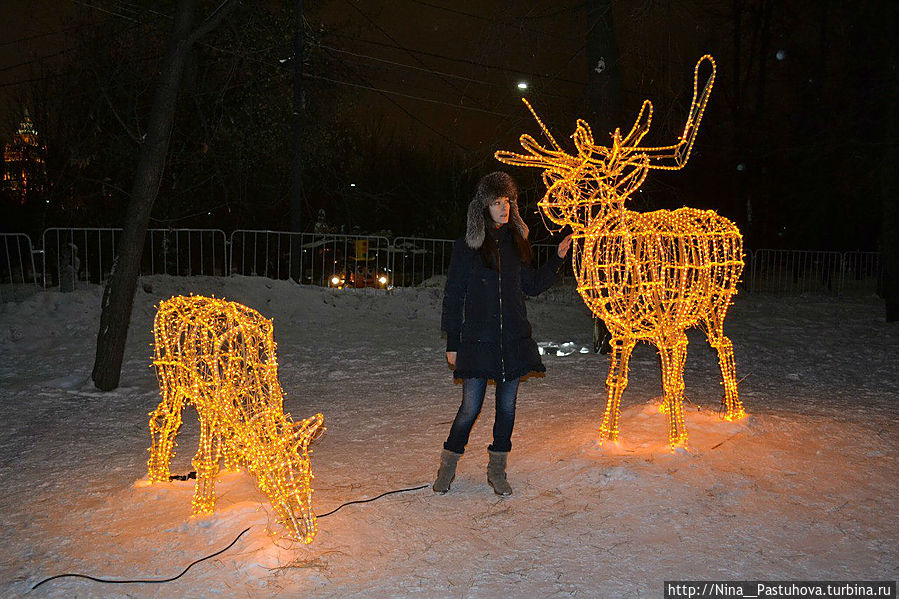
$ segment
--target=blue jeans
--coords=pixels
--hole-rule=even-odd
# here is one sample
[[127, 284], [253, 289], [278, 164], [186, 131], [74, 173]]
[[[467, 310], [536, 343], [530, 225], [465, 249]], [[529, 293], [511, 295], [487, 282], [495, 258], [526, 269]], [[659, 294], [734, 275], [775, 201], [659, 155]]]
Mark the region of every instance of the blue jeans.
[[[487, 378], [465, 378], [463, 382], [463, 400], [452, 425], [448, 438], [444, 445], [445, 449], [459, 454], [464, 453], [470, 433], [481, 410], [486, 392]], [[519, 379], [496, 383], [495, 404], [496, 411], [493, 429], [493, 442], [487, 449], [498, 452], [507, 452], [511, 450], [511, 437], [514, 424], [516, 403]]]

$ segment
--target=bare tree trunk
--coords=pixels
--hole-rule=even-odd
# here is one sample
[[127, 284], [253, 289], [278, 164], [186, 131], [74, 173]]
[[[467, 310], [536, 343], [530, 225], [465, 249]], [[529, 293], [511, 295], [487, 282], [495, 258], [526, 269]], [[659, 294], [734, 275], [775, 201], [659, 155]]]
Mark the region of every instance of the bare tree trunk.
[[[620, 121], [621, 115], [621, 75], [618, 49], [614, 29], [611, 0], [587, 0], [587, 16], [586, 53], [588, 70], [587, 99], [588, 121], [598, 136], [626, 125]], [[594, 315], [594, 344], [596, 352], [603, 346], [608, 330], [603, 321]]]
[[[294, 89], [293, 112], [293, 184], [290, 205], [290, 215], [291, 231], [297, 233], [301, 232], [302, 226], [303, 193], [302, 174], [302, 141], [304, 118], [303, 89], [303, 54], [304, 38], [303, 5], [302, 0], [296, 0], [296, 16], [294, 46]], [[299, 236], [293, 236], [290, 249], [291, 255], [291, 278], [302, 283], [302, 276], [300, 259], [302, 251]]]
[[[899, 168], [899, 148], [896, 141], [899, 136], [899, 120], [893, 102], [885, 99], [883, 106], [885, 111], [883, 155], [880, 172], [881, 186], [882, 222], [880, 250], [883, 262], [882, 296], [885, 302], [885, 322], [899, 322], [899, 186], [896, 173]], [[899, 8], [894, 4], [890, 4], [885, 14], [882, 43], [887, 50], [882, 63], [882, 71], [888, 93], [883, 97], [891, 99], [899, 98], [899, 73], [896, 68], [899, 63], [899, 51], [895, 42], [896, 28], [899, 24]]]
[[602, 132], [613, 131], [615, 127], [620, 127], [621, 93], [621, 77], [618, 48], [615, 36], [612, 14], [612, 0], [587, 0], [587, 11], [586, 53], [588, 70], [587, 101], [588, 121], [595, 131]]
[[201, 36], [215, 27], [236, 4], [236, 0], [228, 0], [217, 8], [196, 31], [191, 32], [197, 0], [179, 0], [169, 45], [152, 105], [145, 141], [141, 149], [125, 218], [123, 233], [110, 277], [105, 288], [92, 379], [98, 389], [106, 391], [114, 389], [119, 385], [121, 369], [147, 227], [164, 169], [182, 74], [192, 44]]
[[[738, 166], [734, 176], [736, 183], [735, 195], [739, 206], [745, 210], [746, 224], [744, 231], [744, 241], [757, 247], [762, 244], [766, 234], [756, 223], [765, 222], [766, 216], [753, 220], [752, 213], [767, 213], [768, 207], [762, 204], [769, 194], [763, 193], [752, 194], [759, 189], [750, 187], [751, 178], [742, 169], [750, 168], [756, 173], [761, 172], [763, 158], [758, 156], [750, 141], [750, 135], [765, 107], [767, 74], [767, 56], [770, 44], [770, 26], [773, 8], [773, 3], [768, 0], [747, 1], [743, 0], [733, 0], [731, 4], [731, 15], [733, 22], [732, 78], [733, 86], [732, 97], [733, 147], [742, 149]], [[748, 13], [748, 18], [744, 23], [744, 13]], [[755, 93], [754, 101], [750, 96], [751, 92]]]

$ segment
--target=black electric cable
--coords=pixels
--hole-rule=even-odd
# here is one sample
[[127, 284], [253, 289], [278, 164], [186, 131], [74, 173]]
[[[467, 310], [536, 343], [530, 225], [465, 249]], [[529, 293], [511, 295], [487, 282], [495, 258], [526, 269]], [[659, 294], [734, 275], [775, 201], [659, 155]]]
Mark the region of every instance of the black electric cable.
[[45, 579], [36, 584], [32, 587], [32, 591], [41, 585], [52, 580], [65, 577], [74, 577], [83, 578], [97, 582], [106, 583], [116, 583], [120, 584], [127, 583], [164, 583], [176, 580], [185, 574], [190, 568], [196, 564], [221, 554], [231, 548], [250, 528], [250, 526], [241, 532], [227, 547], [217, 552], [197, 560], [188, 565], [181, 573], [174, 577], [163, 579], [148, 579], [118, 580], [102, 579], [83, 574], [71, 573], [56, 575]]
[[389, 491], [370, 499], [353, 501], [347, 502], [324, 514], [317, 516], [317, 518], [323, 518], [336, 512], [343, 507], [347, 505], [357, 504], [371, 502], [387, 495], [423, 489], [429, 486], [426, 484], [416, 487]]
[[[167, 579], [139, 579], [117, 580], [104, 579], [77, 573], [66, 573], [53, 576], [40, 581], [31, 588], [32, 591], [48, 581], [65, 577], [73, 577], [82, 578], [97, 582], [122, 584], [127, 583], [164, 583], [176, 580], [185, 574], [190, 568], [199, 563], [217, 556], [231, 548], [250, 528], [250, 526], [241, 532], [228, 546], [217, 552], [194, 561], [190, 564], [178, 575]], [[371, 502], [387, 495], [423, 489], [429, 485], [425, 484], [417, 487], [394, 490], [383, 493], [371, 499], [351, 501], [342, 504], [333, 510], [316, 517], [322, 518], [332, 514], [347, 505]], [[184, 476], [172, 475], [169, 480], [185, 480], [196, 474], [192, 472]]]

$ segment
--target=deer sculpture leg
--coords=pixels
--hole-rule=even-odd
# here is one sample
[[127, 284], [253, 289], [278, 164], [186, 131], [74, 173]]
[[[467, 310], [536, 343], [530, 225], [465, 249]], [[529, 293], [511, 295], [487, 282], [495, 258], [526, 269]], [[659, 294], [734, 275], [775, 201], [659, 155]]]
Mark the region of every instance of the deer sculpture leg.
[[687, 351], [687, 337], [682, 331], [672, 338], [658, 341], [657, 345], [661, 358], [662, 376], [665, 410], [668, 417], [668, 441], [672, 448], [685, 445], [687, 440], [683, 402], [683, 393], [684, 389], [683, 372]]
[[197, 474], [197, 481], [192, 501], [193, 515], [200, 515], [210, 513], [214, 510], [215, 500], [215, 479], [219, 469], [217, 449], [214, 447], [216, 434], [213, 419], [206, 414], [200, 413], [200, 442], [198, 450], [192, 462], [193, 467]]
[[226, 471], [234, 472], [240, 469], [239, 459], [234, 451], [227, 443], [221, 433], [217, 437], [219, 455], [223, 456], [224, 462], [224, 467]]
[[150, 482], [168, 482], [170, 478], [169, 465], [174, 454], [175, 440], [181, 425], [181, 415], [184, 399], [177, 385], [163, 384], [162, 389], [163, 398], [157, 408], [152, 412], [149, 424], [151, 433], [150, 457], [148, 461], [148, 477]]
[[737, 420], [745, 416], [745, 412], [737, 391], [736, 372], [732, 342], [723, 333], [723, 315], [716, 321], [706, 321], [706, 327], [709, 343], [717, 352], [724, 390], [723, 402], [725, 410], [725, 419], [729, 421]]
[[735, 365], [732, 343], [726, 336], [721, 335], [715, 345], [719, 359], [719, 364], [722, 374], [722, 379], [725, 391], [724, 401], [725, 411], [725, 419], [730, 421], [737, 420], [745, 416], [745, 412], [738, 394], [736, 378]]
[[634, 340], [615, 336], [610, 343], [612, 349], [609, 373], [606, 382], [608, 390], [608, 401], [607, 406], [600, 429], [601, 438], [616, 441], [619, 433], [620, 399], [628, 383], [628, 366], [630, 356], [635, 344]]
[[219, 464], [224, 460], [224, 469], [231, 472], [240, 470], [239, 460], [233, 449], [229, 446], [223, 426], [219, 422], [212, 427], [215, 432], [212, 443], [213, 455], [212, 459], [214, 463]]

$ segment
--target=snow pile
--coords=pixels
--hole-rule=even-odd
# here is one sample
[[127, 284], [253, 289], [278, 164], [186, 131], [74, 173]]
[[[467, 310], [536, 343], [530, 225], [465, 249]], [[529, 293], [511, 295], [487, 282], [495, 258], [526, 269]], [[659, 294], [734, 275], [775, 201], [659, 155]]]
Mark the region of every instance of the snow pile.
[[[605, 355], [546, 352], [547, 377], [530, 379], [522, 386], [509, 476], [516, 493], [503, 500], [494, 495], [484, 479], [493, 408], [487, 401], [449, 494], [436, 497], [428, 488], [347, 507], [319, 521], [319, 533], [311, 547], [284, 544], [267, 502], [246, 473], [224, 473], [217, 484], [217, 512], [206, 519], [189, 519], [194, 480], [147, 487], [148, 414], [160, 400], [151, 361], [152, 318], [159, 300], [192, 292], [239, 301], [274, 319], [285, 408], [299, 419], [323, 411], [328, 430], [312, 451], [316, 512], [323, 514], [343, 503], [433, 481], [440, 449], [462, 394], [445, 364], [439, 329], [440, 287], [382, 293], [333, 291], [258, 278], [148, 277], [138, 289], [120, 389], [98, 393], [89, 383], [102, 291], [94, 287], [67, 294], [39, 292], [18, 303], [0, 304], [0, 418], [0, 505], [3, 509], [0, 596], [20, 596], [45, 577], [70, 571], [112, 578], [164, 578], [176, 575], [190, 562], [227, 546], [244, 528], [251, 528], [228, 552], [198, 565], [173, 583], [108, 585], [69, 577], [44, 584], [33, 595], [58, 597], [283, 596], [325, 597], [456, 596], [472, 597], [577, 595], [596, 597], [660, 596], [664, 579], [896, 579], [899, 574], [899, 536], [897, 523], [899, 327], [885, 324], [877, 298], [779, 298], [739, 295], [725, 329], [734, 342], [741, 395], [752, 417], [735, 424], [722, 421], [716, 412], [721, 393], [715, 353], [692, 331], [685, 372], [690, 450], [671, 455], [666, 446], [666, 423], [657, 406], [661, 390], [658, 359], [650, 346], [635, 349], [621, 420], [622, 441], [600, 447], [595, 437], [604, 407]], [[579, 348], [592, 346], [592, 324], [580, 302], [528, 301], [535, 339], [558, 339]], [[188, 409], [172, 471], [186, 474], [198, 439], [196, 415]]]

